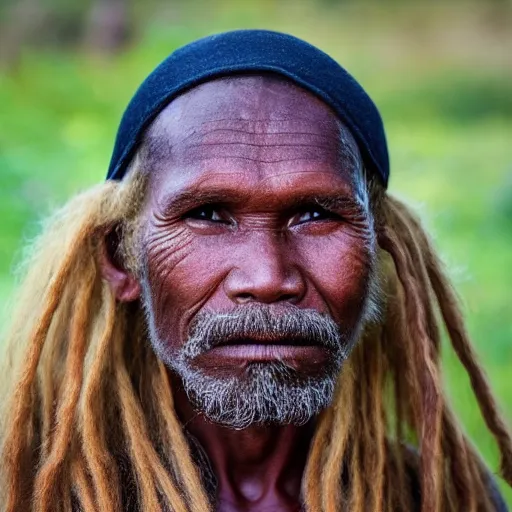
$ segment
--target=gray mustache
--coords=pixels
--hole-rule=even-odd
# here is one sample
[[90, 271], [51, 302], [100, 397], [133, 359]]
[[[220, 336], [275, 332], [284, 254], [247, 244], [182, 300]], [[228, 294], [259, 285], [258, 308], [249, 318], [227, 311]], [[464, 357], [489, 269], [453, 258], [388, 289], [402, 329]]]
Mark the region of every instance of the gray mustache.
[[183, 348], [183, 355], [187, 358], [193, 358], [217, 346], [228, 344], [246, 339], [268, 343], [274, 341], [286, 340], [288, 344], [301, 344], [318, 345], [337, 352], [343, 351], [344, 343], [343, 337], [338, 326], [331, 317], [312, 309], [303, 309], [296, 307], [288, 306], [284, 309], [271, 306], [258, 305], [260, 306], [240, 306], [236, 309], [227, 313], [211, 312], [204, 312], [197, 315], [189, 330], [189, 337]]

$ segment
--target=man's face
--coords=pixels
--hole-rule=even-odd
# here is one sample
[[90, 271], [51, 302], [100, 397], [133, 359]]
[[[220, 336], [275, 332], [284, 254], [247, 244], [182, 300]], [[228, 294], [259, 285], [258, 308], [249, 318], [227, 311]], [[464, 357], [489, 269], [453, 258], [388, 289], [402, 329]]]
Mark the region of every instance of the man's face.
[[374, 262], [374, 235], [358, 168], [359, 155], [353, 139], [327, 106], [310, 94], [286, 82], [267, 77], [242, 77], [212, 81], [200, 86], [174, 100], [156, 119], [146, 138], [145, 151], [151, 172], [143, 219], [142, 288], [151, 341], [158, 355], [182, 380], [191, 400], [213, 420], [239, 427], [255, 422], [303, 422], [329, 403], [338, 371], [362, 327], [369, 308], [369, 291]]

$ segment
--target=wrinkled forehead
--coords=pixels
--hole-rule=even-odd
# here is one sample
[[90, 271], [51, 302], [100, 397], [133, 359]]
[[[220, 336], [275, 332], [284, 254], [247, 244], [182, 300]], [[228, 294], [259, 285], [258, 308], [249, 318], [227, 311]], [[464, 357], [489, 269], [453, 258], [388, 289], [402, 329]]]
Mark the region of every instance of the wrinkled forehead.
[[300, 147], [302, 137], [311, 146], [316, 146], [316, 156], [330, 158], [335, 154], [337, 158], [351, 160], [350, 164], [356, 168], [361, 159], [355, 140], [330, 107], [317, 97], [288, 80], [277, 75], [265, 74], [219, 78], [202, 84], [177, 97], [159, 114], [147, 131], [143, 143], [143, 153], [153, 168], [171, 158], [177, 159], [183, 151], [190, 155], [197, 142], [208, 134], [212, 145], [229, 141], [233, 133], [246, 133], [247, 144], [263, 145], [267, 142], [281, 138], [283, 144], [290, 140]]

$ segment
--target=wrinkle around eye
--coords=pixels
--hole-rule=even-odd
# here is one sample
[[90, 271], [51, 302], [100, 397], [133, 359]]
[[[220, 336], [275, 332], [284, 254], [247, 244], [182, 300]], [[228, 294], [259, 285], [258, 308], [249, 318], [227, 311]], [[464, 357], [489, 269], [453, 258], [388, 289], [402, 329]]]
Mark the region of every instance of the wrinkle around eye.
[[176, 269], [180, 264], [184, 262], [191, 253], [190, 246], [192, 243], [192, 239], [188, 237], [188, 239], [181, 243], [176, 248], [164, 247], [154, 251], [151, 255], [150, 272], [158, 274], [158, 281], [164, 282], [170, 273]]
[[[170, 274], [175, 271], [177, 267], [181, 264], [186, 261], [191, 254], [191, 251], [187, 247], [191, 244], [191, 240], [178, 249], [172, 256], [177, 260], [167, 267], [163, 266], [166, 260], [165, 258], [161, 261], [159, 266], [161, 279], [161, 282], [166, 282]], [[186, 254], [182, 254], [185, 250]]]
[[167, 227], [177, 223], [181, 220], [180, 212], [167, 211], [166, 212], [164, 208], [160, 208], [152, 213], [152, 225], [157, 228]]
[[[153, 222], [150, 224], [158, 230], [147, 236], [144, 242], [144, 248], [146, 263], [151, 258], [153, 264], [159, 264], [161, 259], [164, 260], [169, 257], [173, 256], [184, 247], [188, 246], [192, 241], [191, 233], [190, 235], [185, 228], [178, 228], [171, 230], [166, 229], [164, 230], [158, 229], [158, 224]], [[163, 258], [160, 256], [164, 254]]]
[[367, 219], [361, 219], [357, 222], [345, 219], [343, 216], [338, 219], [327, 219], [308, 221], [291, 225], [288, 229], [297, 236], [301, 236], [347, 238], [362, 241], [367, 245], [372, 243], [375, 237], [375, 233], [372, 229], [371, 224]]

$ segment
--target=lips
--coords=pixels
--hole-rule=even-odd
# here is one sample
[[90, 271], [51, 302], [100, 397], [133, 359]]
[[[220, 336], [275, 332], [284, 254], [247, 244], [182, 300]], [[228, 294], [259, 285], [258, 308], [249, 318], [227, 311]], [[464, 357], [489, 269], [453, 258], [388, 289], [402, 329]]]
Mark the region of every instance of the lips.
[[258, 336], [257, 337], [241, 338], [235, 337], [223, 340], [202, 355], [199, 359], [208, 359], [216, 365], [281, 361], [286, 362], [295, 367], [299, 361], [306, 361], [310, 364], [321, 364], [328, 359], [329, 351], [324, 347], [318, 344], [314, 344], [308, 339], [301, 337], [286, 337]]
[[312, 343], [310, 339], [305, 338], [301, 336], [287, 336], [255, 335], [250, 337], [239, 337], [235, 336], [226, 338], [214, 344], [212, 348], [242, 346], [255, 346], [259, 345], [264, 346], [275, 346], [298, 347], [319, 347], [319, 343]]

